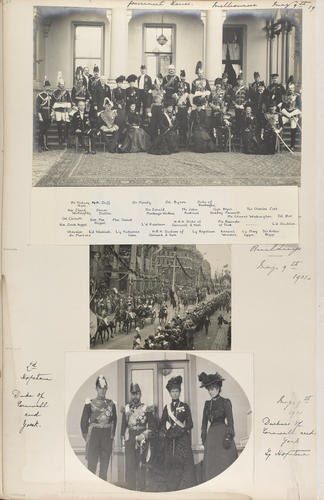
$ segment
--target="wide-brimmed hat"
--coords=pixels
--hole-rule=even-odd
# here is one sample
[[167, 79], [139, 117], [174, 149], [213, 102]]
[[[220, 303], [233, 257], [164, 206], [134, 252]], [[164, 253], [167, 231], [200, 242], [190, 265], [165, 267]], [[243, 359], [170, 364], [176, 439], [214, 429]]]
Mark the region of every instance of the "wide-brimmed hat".
[[166, 385], [166, 389], [170, 392], [171, 390], [176, 388], [177, 389], [181, 390], [182, 378], [182, 376], [176, 376], [178, 377], [173, 377], [169, 379]]
[[221, 386], [223, 381], [226, 380], [217, 372], [214, 374], [207, 374], [203, 372], [199, 374], [198, 378], [201, 383], [200, 387], [203, 388], [207, 388], [212, 385], [216, 385]]

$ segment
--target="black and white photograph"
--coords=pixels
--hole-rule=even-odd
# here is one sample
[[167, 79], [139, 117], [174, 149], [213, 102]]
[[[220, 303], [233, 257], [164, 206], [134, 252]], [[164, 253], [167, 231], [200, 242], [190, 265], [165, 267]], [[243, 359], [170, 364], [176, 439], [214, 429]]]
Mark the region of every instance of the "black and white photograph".
[[146, 186], [265, 186], [300, 185], [302, 112], [301, 102], [302, 82], [302, 11], [298, 9], [226, 9], [206, 7], [206, 2], [196, 2], [203, 10], [144, 9], [128, 7], [96, 8], [55, 7], [39, 6], [34, 9], [33, 109], [34, 117], [33, 168], [32, 184], [36, 187]]
[[81, 385], [74, 395], [67, 413], [67, 434], [69, 442], [76, 456], [88, 470], [102, 480], [130, 490], [153, 492], [170, 492], [195, 487], [222, 474], [238, 460], [248, 442], [252, 424], [252, 414], [249, 399], [237, 380], [220, 366], [208, 359], [185, 353], [160, 353], [145, 355], [135, 354], [112, 362], [100, 368]]
[[90, 349], [176, 350], [227, 350], [231, 349], [231, 251], [229, 245], [91, 245], [90, 250], [89, 296], [90, 308]]

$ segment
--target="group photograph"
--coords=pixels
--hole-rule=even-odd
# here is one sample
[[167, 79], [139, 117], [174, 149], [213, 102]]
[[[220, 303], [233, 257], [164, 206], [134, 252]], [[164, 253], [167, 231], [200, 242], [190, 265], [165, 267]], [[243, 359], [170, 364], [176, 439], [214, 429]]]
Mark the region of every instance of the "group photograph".
[[101, 480], [129, 490], [143, 492], [171, 492], [192, 488], [221, 475], [237, 462], [248, 444], [252, 426], [252, 412], [250, 402], [240, 383], [231, 373], [208, 359], [182, 352], [165, 353], [158, 352], [144, 355], [138, 353], [98, 366], [94, 373], [83, 382], [73, 395], [67, 410], [66, 424], [67, 444], [73, 452], [68, 460], [80, 478], [81, 473], [75, 458], [91, 473]]
[[102, 8], [87, 8], [38, 6], [34, 8], [33, 113], [33, 187], [231, 185], [237, 186], [254, 185], [269, 186], [300, 185], [302, 130], [302, 12], [298, 9], [227, 9], [185, 10], [165, 9], [145, 10], [122, 7]]
[[91, 245], [90, 249], [89, 264], [89, 343], [91, 349], [174, 350], [231, 350], [231, 251], [229, 245]]

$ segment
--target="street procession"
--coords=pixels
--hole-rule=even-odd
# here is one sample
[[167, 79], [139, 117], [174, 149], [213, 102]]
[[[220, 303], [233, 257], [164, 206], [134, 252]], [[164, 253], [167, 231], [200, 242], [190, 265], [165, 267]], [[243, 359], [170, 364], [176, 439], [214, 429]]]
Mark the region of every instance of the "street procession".
[[[229, 264], [224, 261], [222, 267], [214, 270], [214, 277], [211, 276], [211, 265], [194, 245], [163, 246], [147, 245], [121, 245], [116, 249], [111, 246], [94, 246], [91, 253], [90, 276], [90, 346], [95, 349], [135, 349], [161, 350], [230, 349], [231, 343], [231, 280]], [[217, 253], [218, 247], [209, 245]]]
[[[279, 81], [279, 73], [272, 73], [269, 85], [265, 84], [264, 77], [255, 69], [253, 82], [245, 83], [242, 71], [236, 74], [229, 58], [224, 72], [216, 76], [211, 85], [206, 77], [202, 61], [197, 62], [195, 70], [196, 77], [191, 83], [187, 80], [185, 68], [177, 73], [175, 65], [170, 64], [166, 74], [160, 73], [153, 78], [147, 74], [146, 64], [141, 65], [137, 74], [120, 75], [110, 84], [97, 65], [92, 68], [78, 66], [75, 71], [73, 88], [70, 92], [65, 86], [64, 76], [60, 70], [54, 88], [45, 76], [43, 90], [36, 96], [36, 105], [38, 136], [38, 152], [49, 151], [47, 132], [52, 122], [56, 124], [59, 145], [79, 148], [86, 154], [96, 154], [98, 146], [110, 153], [132, 153], [145, 152], [158, 155], [177, 153], [181, 150], [190, 150], [198, 153], [217, 152], [240, 152], [248, 154], [274, 154], [283, 149], [292, 153], [295, 149], [297, 132], [301, 130], [301, 95], [296, 88], [294, 76], [290, 74], [287, 81]], [[282, 132], [285, 125], [289, 126], [290, 134], [289, 145]]]

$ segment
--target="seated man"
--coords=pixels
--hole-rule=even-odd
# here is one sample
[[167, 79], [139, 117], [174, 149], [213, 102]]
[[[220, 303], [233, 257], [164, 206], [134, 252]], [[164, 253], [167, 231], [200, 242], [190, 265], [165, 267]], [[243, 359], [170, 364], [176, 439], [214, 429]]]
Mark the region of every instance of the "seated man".
[[264, 132], [265, 154], [273, 154], [277, 151], [278, 143], [279, 136], [282, 130], [282, 121], [281, 116], [277, 110], [277, 106], [273, 103], [269, 103], [268, 111], [265, 115]]
[[291, 142], [290, 147], [292, 151], [294, 151], [296, 139], [296, 135], [298, 122], [301, 114], [301, 99], [300, 94], [295, 91], [295, 82], [291, 78], [287, 85], [287, 90], [282, 97], [282, 106], [278, 106], [282, 109], [281, 110], [283, 124], [289, 123], [291, 132]]
[[96, 155], [96, 144], [94, 134], [94, 129], [91, 123], [90, 118], [89, 112], [85, 110], [86, 106], [85, 101], [80, 100], [77, 105], [78, 109], [72, 118], [71, 127], [71, 134], [77, 136], [80, 144], [87, 154], [91, 153]]
[[230, 130], [229, 132], [230, 122], [229, 116], [227, 112], [228, 105], [226, 93], [222, 85], [222, 78], [216, 78], [214, 84], [214, 88], [211, 93], [209, 100], [209, 104], [212, 110], [212, 114], [211, 123], [213, 130], [213, 134], [216, 138], [218, 149], [221, 151], [226, 151], [226, 147], [229, 136]]
[[119, 127], [115, 122], [117, 115], [116, 109], [113, 109], [113, 104], [111, 100], [107, 97], [104, 101], [104, 110], [98, 114], [98, 133], [104, 137], [107, 143], [109, 152], [116, 152], [118, 140], [118, 135]]

